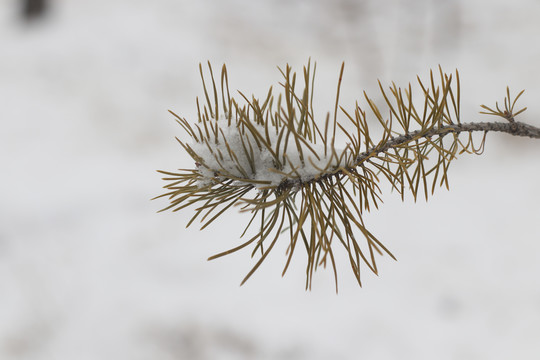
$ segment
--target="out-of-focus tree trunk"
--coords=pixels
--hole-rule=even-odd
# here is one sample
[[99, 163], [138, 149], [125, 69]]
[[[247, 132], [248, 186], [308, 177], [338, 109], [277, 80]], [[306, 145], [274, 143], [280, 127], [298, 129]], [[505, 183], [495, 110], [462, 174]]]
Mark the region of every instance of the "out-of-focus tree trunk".
[[24, 18], [28, 20], [32, 20], [43, 16], [47, 9], [47, 4], [48, 4], [47, 0], [22, 0], [22, 14]]

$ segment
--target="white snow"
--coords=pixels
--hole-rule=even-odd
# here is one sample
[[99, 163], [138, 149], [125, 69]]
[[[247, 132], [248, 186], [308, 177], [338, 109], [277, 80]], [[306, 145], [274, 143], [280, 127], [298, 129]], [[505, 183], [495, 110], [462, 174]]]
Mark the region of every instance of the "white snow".
[[[275, 129], [269, 130], [267, 139], [264, 126], [252, 122], [253, 129], [266, 138], [267, 144], [258, 144], [253, 133], [244, 129], [240, 130], [238, 124], [234, 123], [228, 124], [227, 118], [223, 117], [217, 121], [219, 132], [217, 139], [212, 135], [210, 139], [202, 140], [190, 144], [191, 149], [200, 157], [197, 167], [202, 177], [199, 181], [199, 186], [205, 186], [212, 183], [218, 173], [225, 177], [238, 178], [237, 184], [253, 185], [257, 188], [275, 187], [288, 179], [298, 179], [304, 182], [323, 175], [344, 165], [344, 158], [341, 152], [330, 150], [330, 145], [325, 152], [325, 147], [307, 139], [297, 144], [294, 139], [293, 135], [288, 136], [284, 135], [282, 141], [278, 141], [278, 135]], [[279, 158], [276, 160], [272, 152]]]
[[480, 103], [490, 106], [503, 99], [507, 84], [513, 92], [526, 89], [521, 104], [529, 108], [520, 119], [540, 126], [539, 22], [540, 2], [531, 0], [389, 1], [247, 1], [233, 0], [77, 1], [51, 0], [51, 11], [43, 21], [25, 25], [17, 17], [15, 0], [0, 8], [0, 360], [99, 359], [503, 359], [536, 359], [540, 351], [540, 244], [538, 240], [540, 156], [538, 141], [489, 133], [483, 156], [463, 156], [449, 170], [451, 191], [438, 190], [428, 203], [399, 202], [398, 195], [385, 191], [382, 207], [364, 218], [367, 227], [398, 257], [398, 262], [379, 260], [379, 277], [364, 271], [364, 288], [359, 289], [347, 268], [347, 257], [337, 253], [340, 293], [336, 297], [331, 270], [316, 273], [313, 292], [304, 293], [305, 262], [299, 250], [285, 278], [281, 277], [287, 244], [279, 243], [255, 275], [242, 287], [237, 286], [253, 264], [248, 250], [209, 263], [206, 257], [239, 244], [238, 237], [249, 219], [233, 212], [203, 231], [184, 227], [194, 212], [155, 213], [166, 201], [148, 201], [165, 185], [156, 169], [192, 168], [194, 162], [173, 139], [184, 135], [167, 109], [196, 122], [195, 97], [202, 95], [197, 63], [209, 60], [217, 67], [227, 62], [230, 87], [264, 98], [269, 86], [281, 80], [277, 67], [289, 63], [299, 72], [309, 57], [318, 64], [314, 103], [321, 120], [333, 109], [336, 83], [341, 61], [346, 63], [341, 97], [344, 108], [352, 108], [364, 89], [377, 101], [377, 80], [403, 85], [441, 64], [446, 71], [461, 70], [463, 121], [488, 121], [478, 114]]

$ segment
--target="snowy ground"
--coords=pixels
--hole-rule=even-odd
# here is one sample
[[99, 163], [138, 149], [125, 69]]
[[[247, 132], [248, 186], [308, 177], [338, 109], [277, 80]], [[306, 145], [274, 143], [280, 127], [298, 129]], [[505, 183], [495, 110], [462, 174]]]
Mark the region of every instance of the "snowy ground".
[[506, 84], [515, 90], [527, 89], [522, 103], [530, 108], [520, 119], [540, 126], [540, 44], [540, 4], [536, 1], [396, 1], [283, 1], [200, 0], [196, 1], [52, 0], [50, 11], [42, 21], [26, 24], [17, 16], [15, 0], [0, 6], [0, 288], [0, 359], [509, 359], [537, 359], [540, 355], [540, 232], [537, 225], [540, 218], [540, 143], [491, 133], [482, 157], [463, 156], [451, 170], [451, 192], [439, 190], [429, 203], [402, 203], [390, 193], [381, 209], [365, 218], [371, 229], [397, 255], [399, 262], [381, 260], [379, 278], [365, 272], [365, 286], [360, 290], [342, 263], [339, 295], [335, 295], [330, 271], [317, 273], [312, 292], [304, 292], [303, 259], [299, 259], [283, 280], [279, 275], [285, 259], [279, 248], [244, 287], [237, 286], [252, 264], [247, 251], [209, 263], [205, 258], [235, 244], [245, 217], [233, 214], [204, 232], [184, 228], [191, 212], [155, 214], [166, 203], [148, 200], [161, 192], [162, 182], [154, 170], [192, 166], [173, 138], [183, 133], [167, 112], [168, 108], [191, 119], [196, 115], [195, 96], [202, 95], [197, 70], [198, 62], [228, 63], [231, 87], [263, 96], [267, 87], [280, 81], [276, 65], [301, 66], [310, 57], [318, 62], [318, 96], [321, 115], [331, 107], [340, 61], [347, 62], [342, 104], [352, 104], [365, 88], [375, 97], [376, 79], [404, 84], [440, 64], [448, 71], [458, 68], [463, 82], [463, 121], [486, 120], [477, 115], [479, 104], [502, 100]]

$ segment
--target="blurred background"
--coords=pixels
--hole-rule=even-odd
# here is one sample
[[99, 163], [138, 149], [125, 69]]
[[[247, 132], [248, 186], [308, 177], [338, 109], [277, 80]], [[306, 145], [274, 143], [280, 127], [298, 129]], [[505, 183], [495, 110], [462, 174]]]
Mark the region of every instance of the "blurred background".
[[540, 205], [540, 142], [501, 134], [488, 134], [486, 151], [481, 157], [463, 155], [450, 170], [450, 192], [440, 188], [429, 202], [400, 201], [398, 194], [386, 193], [383, 207], [365, 217], [366, 224], [398, 258], [398, 263], [381, 257], [378, 277], [364, 270], [364, 288], [358, 288], [346, 262], [338, 265], [340, 292], [336, 296], [331, 271], [318, 271], [312, 292], [304, 292], [305, 260], [299, 253], [284, 279], [280, 276], [285, 260], [283, 243], [243, 287], [238, 284], [254, 263], [247, 250], [209, 263], [205, 258], [236, 244], [247, 217], [233, 212], [206, 231], [184, 228], [193, 211], [155, 214], [167, 201], [150, 201], [164, 185], [155, 169], [171, 170], [193, 166], [173, 137], [185, 135], [167, 110], [195, 120], [195, 97], [202, 95], [197, 64], [210, 60], [215, 68], [227, 63], [231, 88], [262, 97], [281, 80], [277, 67], [288, 63], [298, 70], [310, 59], [317, 62], [316, 107], [322, 121], [332, 107], [340, 63], [346, 61], [341, 104], [350, 109], [365, 90], [377, 99], [377, 80], [405, 85], [440, 65], [449, 72], [459, 69], [462, 82], [462, 122], [494, 120], [478, 114], [479, 105], [502, 101], [508, 84], [515, 93], [526, 88], [521, 104], [530, 108], [519, 119], [540, 127], [540, 44], [540, 2], [533, 0], [384, 0], [278, 0], [256, 1], [224, 0], [40, 0], [3, 0], [0, 9], [0, 359], [380, 359], [537, 359], [540, 355]]

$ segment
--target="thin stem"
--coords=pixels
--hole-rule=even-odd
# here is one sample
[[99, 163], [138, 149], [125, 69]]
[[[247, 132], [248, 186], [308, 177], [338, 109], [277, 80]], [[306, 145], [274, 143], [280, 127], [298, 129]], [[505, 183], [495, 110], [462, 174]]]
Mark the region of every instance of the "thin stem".
[[446, 125], [437, 128], [433, 128], [427, 131], [419, 130], [403, 135], [389, 139], [384, 145], [373, 147], [362, 153], [356, 159], [357, 165], [366, 159], [380, 153], [409, 142], [414, 139], [423, 138], [429, 138], [435, 136], [444, 136], [450, 133], [455, 133], [479, 131], [484, 132], [504, 132], [516, 136], [520, 136], [540, 139], [540, 128], [535, 127], [524, 123], [514, 121], [506, 123], [497, 122], [464, 123], [460, 124]]
[[[443, 137], [449, 134], [459, 134], [463, 132], [503, 132], [512, 135], [540, 139], [540, 128], [520, 122], [515, 121], [506, 123], [496, 122], [462, 123], [459, 124], [445, 125], [424, 130], [413, 131], [390, 139], [384, 143], [372, 147], [358, 155], [355, 160], [354, 165], [347, 168], [348, 171], [361, 165], [364, 161], [381, 153], [386, 152], [393, 148], [397, 148], [412, 141], [422, 138], [430, 138], [436, 136]], [[306, 181], [299, 179], [289, 179], [279, 185], [281, 189], [286, 189], [319, 181], [325, 176], [322, 176], [317, 179], [313, 179]], [[344, 171], [339, 168], [336, 172], [326, 174], [328, 177], [341, 175]]]

